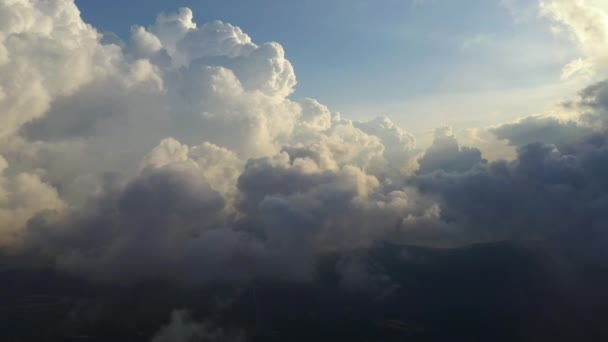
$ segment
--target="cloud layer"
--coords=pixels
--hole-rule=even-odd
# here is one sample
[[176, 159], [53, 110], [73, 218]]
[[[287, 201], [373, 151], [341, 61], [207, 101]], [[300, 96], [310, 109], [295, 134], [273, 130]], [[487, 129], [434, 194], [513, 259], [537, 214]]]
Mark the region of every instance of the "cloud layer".
[[[150, 28], [135, 26], [127, 43], [109, 39], [82, 21], [73, 0], [11, 0], [0, 4], [0, 207], [0, 245], [4, 250], [52, 260], [57, 267], [108, 282], [130, 282], [152, 277], [168, 277], [186, 283], [246, 282], [255, 278], [314, 279], [318, 258], [329, 252], [345, 253], [386, 240], [415, 244], [450, 245], [504, 239], [542, 238], [585, 230], [602, 232], [608, 222], [607, 143], [608, 83], [598, 83], [583, 90], [579, 100], [563, 104], [562, 109], [570, 113], [567, 120], [553, 116], [533, 117], [495, 128], [492, 133], [519, 149], [515, 160], [488, 162], [477, 148], [460, 146], [449, 129], [437, 129], [433, 146], [420, 152], [413, 136], [384, 117], [365, 122], [349, 120], [313, 99], [292, 100], [296, 75], [281, 46], [273, 42], [258, 45], [238, 27], [218, 21], [198, 26], [190, 9], [160, 15]], [[357, 263], [346, 257], [337, 270], [346, 278], [379, 280], [361, 272]], [[543, 5], [560, 20], [570, 22], [571, 17], [557, 14], [564, 4]]]

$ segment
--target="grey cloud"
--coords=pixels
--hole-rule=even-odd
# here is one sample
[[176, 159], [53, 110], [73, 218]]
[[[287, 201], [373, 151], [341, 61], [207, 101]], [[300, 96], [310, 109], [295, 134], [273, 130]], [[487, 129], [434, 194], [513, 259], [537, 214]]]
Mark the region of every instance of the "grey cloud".
[[604, 134], [608, 123], [608, 82], [604, 81], [587, 87], [581, 91], [577, 100], [563, 103], [558, 107], [562, 111], [569, 111], [575, 113], [564, 119], [552, 116], [531, 116], [510, 124], [505, 124], [490, 130], [500, 139], [507, 140], [509, 144], [519, 147], [536, 142], [555, 145], [561, 149], [568, 149], [582, 143], [591, 136], [595, 134]]
[[[436, 142], [419, 162], [421, 166], [417, 176], [405, 181], [416, 187], [424, 194], [434, 197], [439, 201], [441, 209], [441, 220], [459, 229], [470, 241], [508, 239], [546, 238], [575, 234], [594, 234], [605, 235], [607, 183], [602, 175], [607, 171], [608, 142], [603, 121], [607, 104], [604, 98], [608, 83], [601, 82], [582, 90], [579, 101], [563, 104], [567, 109], [574, 110], [577, 116], [566, 121], [551, 117], [530, 117], [513, 124], [507, 124], [493, 130], [497, 136], [518, 147], [517, 157], [511, 161], [500, 161], [488, 163], [478, 163], [478, 159], [461, 154], [454, 139], [444, 139], [442, 153], [437, 153]], [[425, 169], [435, 169], [436, 173], [424, 173]], [[470, 168], [472, 159], [476, 167]], [[456, 169], [453, 165], [464, 166]], [[435, 158], [426, 158], [430, 154]]]
[[457, 172], [464, 172], [471, 169], [476, 165], [485, 163], [480, 151], [475, 148], [463, 147], [459, 147], [458, 143], [456, 139], [449, 130], [443, 129], [437, 129], [435, 133], [435, 137], [432, 145], [418, 161], [420, 167], [417, 172], [420, 174], [430, 173], [434, 171]]
[[90, 201], [88, 205], [71, 213], [67, 217], [43, 216], [30, 222], [25, 233], [26, 248], [34, 253], [40, 252], [52, 256], [60, 266], [72, 271], [82, 272], [105, 281], [128, 282], [132, 280], [149, 277], [173, 275], [178, 278], [185, 278], [188, 274], [172, 274], [181, 271], [177, 266], [186, 253], [183, 249], [194, 248], [212, 232], [223, 228], [222, 210], [225, 204], [223, 198], [215, 192], [201, 179], [188, 170], [149, 170], [123, 188], [108, 192]]
[[579, 142], [594, 132], [591, 128], [582, 126], [573, 121], [563, 122], [556, 118], [552, 117], [528, 117], [516, 123], [506, 124], [491, 130], [498, 138], [506, 140], [512, 145], [519, 147], [536, 142], [540, 142], [546, 144], [552, 144], [564, 148], [566, 148], [572, 144]]
[[597, 128], [599, 126], [605, 131], [608, 126], [608, 81], [603, 81], [592, 85], [582, 90], [580, 94], [581, 99], [580, 99], [579, 103], [574, 103], [583, 110], [590, 109], [590, 112], [586, 112], [582, 115], [582, 119], [592, 126]]
[[512, 162], [498, 161], [460, 173], [449, 174], [442, 172], [414, 177], [410, 180], [422, 193], [437, 197], [441, 204], [441, 219], [461, 228], [471, 240], [521, 239], [553, 237], [576, 232], [596, 231], [601, 234], [605, 234], [602, 228], [605, 224], [604, 208], [607, 189], [607, 184], [600, 175], [607, 171], [605, 161], [607, 157], [608, 149], [605, 142], [585, 143], [567, 148], [568, 152], [564, 152], [551, 145], [532, 143], [519, 148], [517, 158]]

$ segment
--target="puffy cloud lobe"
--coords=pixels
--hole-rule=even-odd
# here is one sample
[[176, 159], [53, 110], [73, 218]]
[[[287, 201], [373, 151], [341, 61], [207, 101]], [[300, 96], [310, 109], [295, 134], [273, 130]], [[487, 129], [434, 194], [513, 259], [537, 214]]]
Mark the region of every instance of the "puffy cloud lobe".
[[212, 65], [222, 66], [232, 70], [246, 89], [261, 91], [271, 96], [285, 97], [292, 93], [296, 82], [294, 70], [289, 61], [285, 57], [283, 48], [278, 43], [267, 43], [260, 46], [255, 45], [247, 34], [243, 33], [241, 29], [232, 25], [218, 21], [206, 24], [199, 28], [196, 24], [192, 22], [193, 14], [189, 8], [181, 8], [178, 14], [163, 14], [158, 17], [156, 23], [147, 31], [140, 27], [134, 29], [133, 36], [134, 45], [142, 51], [144, 56], [149, 56], [164, 49], [172, 59], [172, 64], [178, 66], [187, 66], [197, 60], [208, 60]]
[[[283, 251], [282, 258], [289, 261], [285, 266], [295, 270], [299, 267], [303, 276], [311, 272], [310, 267], [315, 265], [309, 262], [314, 253], [325, 248], [332, 248], [340, 244], [358, 245], [373, 242], [362, 232], [355, 233], [355, 226], [352, 227], [351, 241], [339, 238], [339, 233], [331, 230], [344, 229], [349, 223], [356, 224], [347, 215], [355, 211], [360, 201], [365, 202], [371, 192], [375, 191], [379, 185], [377, 180], [352, 167], [347, 167], [336, 172], [321, 169], [309, 158], [297, 158], [292, 161], [285, 153], [273, 160], [267, 159], [253, 160], [249, 162], [239, 180], [239, 189], [242, 195], [239, 207], [246, 215], [239, 223], [248, 230], [261, 234], [271, 247]], [[358, 229], [365, 230], [366, 226]]]
[[[95, 71], [92, 61], [104, 53], [97, 43], [97, 32], [92, 28], [81, 21], [78, 9], [72, 1], [60, 0], [45, 2], [23, 0], [3, 2], [0, 7], [0, 108], [3, 112], [0, 123], [0, 139], [13, 133], [23, 124], [44, 114], [55, 97], [72, 93], [80, 86], [90, 80]], [[61, 27], [54, 24], [61, 21]]]
[[212, 189], [222, 195], [224, 199], [228, 200], [231, 207], [237, 195], [237, 180], [243, 170], [244, 166], [243, 162], [237, 157], [235, 153], [229, 150], [207, 142], [201, 145], [190, 147], [172, 138], [162, 139], [159, 145], [152, 150], [142, 161], [140, 167], [143, 169], [149, 168], [158, 169], [165, 167], [178, 168], [190, 168], [194, 169], [198, 176], [206, 180]]
[[0, 247], [7, 247], [19, 242], [22, 237], [23, 231], [28, 221], [38, 213], [44, 211], [60, 211], [65, 207], [65, 203], [60, 199], [56, 190], [41, 180], [40, 175], [33, 173], [21, 173], [14, 175], [7, 175], [8, 162], [0, 155]]
[[384, 155], [390, 165], [401, 170], [409, 163], [415, 150], [416, 150], [416, 141], [413, 135], [410, 134], [396, 125], [388, 117], [379, 117], [367, 122], [356, 122], [355, 126], [365, 133], [370, 135], [377, 136], [381, 141], [385, 148]]
[[476, 165], [484, 163], [486, 161], [481, 157], [481, 153], [478, 149], [465, 147], [459, 147], [458, 142], [449, 129], [442, 128], [435, 131], [435, 138], [432, 145], [418, 161], [419, 165], [418, 174], [430, 173], [434, 171], [455, 172], [461, 172], [469, 170]]
[[180, 8], [178, 13], [162, 14], [158, 16], [155, 24], [149, 29], [153, 34], [157, 35], [171, 56], [182, 55], [177, 62], [187, 64], [192, 60], [197, 58], [215, 56], [222, 56], [235, 57], [241, 54], [242, 51], [251, 51], [255, 46], [252, 42], [250, 37], [242, 32], [239, 28], [218, 21], [205, 25], [200, 29], [193, 21], [193, 12], [188, 8]]
[[332, 126], [332, 122], [333, 116], [329, 109], [325, 106], [321, 104], [316, 100], [307, 98], [301, 101], [301, 115], [299, 124], [313, 131], [323, 131], [328, 129]]
[[[381, 177], [393, 170], [399, 171], [403, 166], [404, 161], [413, 157], [413, 146], [408, 144], [402, 144], [401, 136], [385, 126], [375, 126], [374, 121], [366, 122], [355, 122], [342, 118], [336, 113], [332, 118], [331, 126], [321, 132], [312, 128], [305, 123], [298, 126], [294, 133], [294, 139], [282, 149], [289, 152], [295, 156], [306, 156], [312, 159], [322, 168], [335, 170], [346, 165], [356, 166], [371, 174]], [[403, 155], [390, 154], [383, 142], [385, 141], [390, 145], [390, 152], [397, 150], [404, 151]], [[363, 127], [368, 127], [368, 133], [363, 131]]]
[[289, 136], [293, 129], [299, 110], [298, 104], [280, 97], [271, 96], [259, 91], [247, 91], [233, 70], [220, 66], [211, 66], [202, 61], [196, 61], [188, 69], [180, 71], [178, 77], [179, 83], [169, 92], [176, 101], [175, 108], [179, 110], [174, 122], [182, 130], [178, 133], [188, 144], [200, 143], [201, 137], [210, 142], [233, 150], [243, 157], [258, 156], [275, 153], [279, 148], [278, 140]]
[[157, 54], [163, 49], [162, 43], [158, 37], [148, 32], [142, 27], [133, 27], [131, 31], [133, 45], [132, 46], [133, 52], [136, 56], [146, 58], [153, 58]]

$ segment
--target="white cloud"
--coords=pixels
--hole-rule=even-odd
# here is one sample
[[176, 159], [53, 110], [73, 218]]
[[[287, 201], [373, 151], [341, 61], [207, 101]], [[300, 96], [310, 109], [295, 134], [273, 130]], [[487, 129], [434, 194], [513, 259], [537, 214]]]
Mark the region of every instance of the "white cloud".
[[563, 78], [567, 79], [578, 73], [584, 74], [588, 77], [599, 79], [608, 76], [608, 7], [604, 2], [589, 0], [540, 0], [540, 7], [543, 14], [551, 18], [557, 23], [566, 27], [567, 31], [578, 45], [583, 55], [583, 57], [572, 62], [565, 67], [562, 76]]
[[[94, 29], [81, 21], [78, 10], [72, 1], [52, 1], [42, 7], [39, 3], [31, 1], [10, 1], [0, 4], [0, 95], [0, 106], [3, 112], [0, 123], [0, 138], [13, 133], [24, 123], [43, 114], [49, 107], [51, 102], [55, 97], [72, 93], [80, 86], [90, 80], [95, 72], [92, 61], [112, 52], [100, 48], [97, 42], [98, 34]], [[59, 27], [54, 23], [60, 21], [63, 24]]]
[[23, 237], [23, 230], [28, 221], [37, 214], [44, 211], [60, 211], [65, 208], [65, 204], [59, 197], [55, 189], [41, 180], [40, 176], [34, 172], [25, 172], [13, 175], [6, 175], [8, 164], [4, 158], [0, 155], [0, 247], [8, 247], [20, 242]]

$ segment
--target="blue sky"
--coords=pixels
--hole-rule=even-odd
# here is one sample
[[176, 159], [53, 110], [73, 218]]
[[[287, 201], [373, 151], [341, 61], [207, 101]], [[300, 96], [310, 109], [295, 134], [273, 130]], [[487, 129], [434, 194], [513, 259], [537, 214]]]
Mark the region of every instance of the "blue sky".
[[294, 98], [311, 97], [356, 119], [386, 114], [410, 130], [419, 131], [446, 124], [456, 127], [480, 126], [524, 116], [541, 110], [574, 87], [561, 84], [559, 80], [561, 68], [574, 58], [575, 54], [568, 41], [552, 34], [547, 20], [539, 15], [535, 2], [519, 0], [473, 0], [451, 1], [425, 0], [388, 0], [370, 1], [354, 0], [310, 1], [242, 0], [194, 0], [172, 1], [165, 0], [99, 1], [82, 0], [77, 2], [84, 19], [103, 31], [111, 31], [128, 40], [130, 26], [135, 23], [145, 26], [151, 25], [159, 12], [174, 11], [183, 6], [192, 8], [198, 24], [219, 19], [239, 26], [257, 42], [276, 41], [282, 44], [295, 68], [299, 83]]

